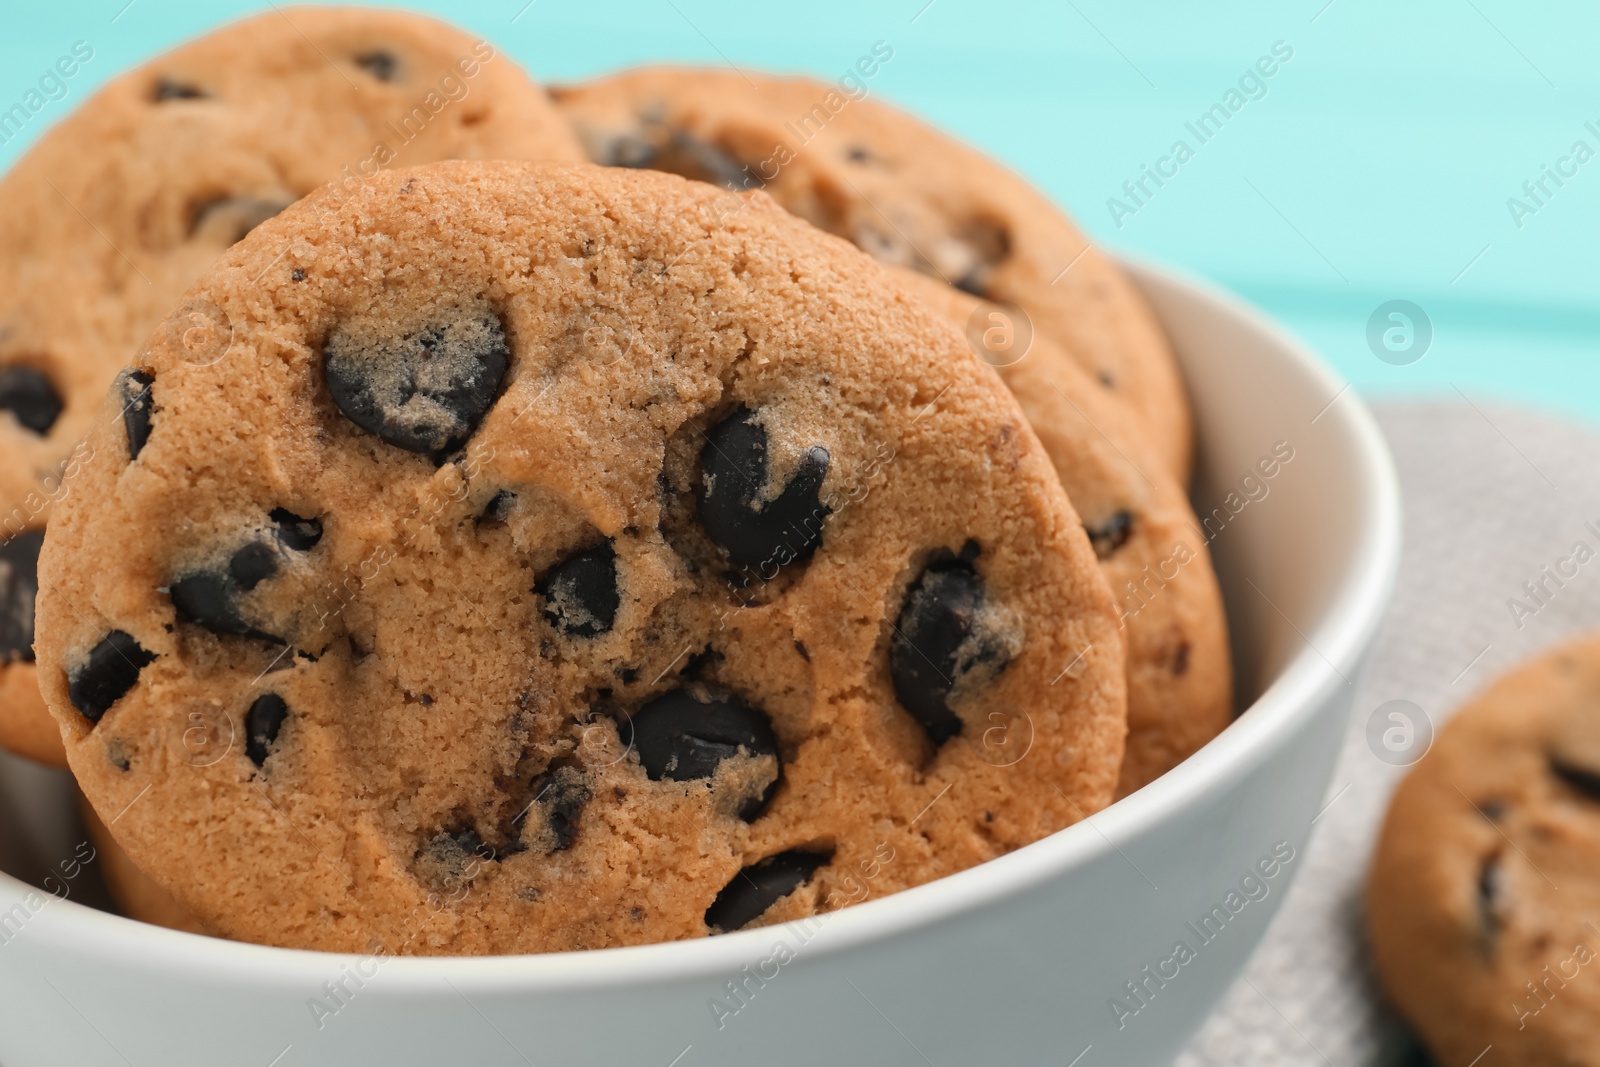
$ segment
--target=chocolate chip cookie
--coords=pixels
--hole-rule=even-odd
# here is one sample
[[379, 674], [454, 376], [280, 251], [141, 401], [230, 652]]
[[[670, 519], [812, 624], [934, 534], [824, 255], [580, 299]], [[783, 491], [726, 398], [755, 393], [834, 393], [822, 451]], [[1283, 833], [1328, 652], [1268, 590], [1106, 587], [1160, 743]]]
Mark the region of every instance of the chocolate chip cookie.
[[980, 300], [921, 274], [900, 270], [901, 281], [963, 330], [971, 349], [997, 370], [1034, 428], [1086, 530], [1116, 600], [1126, 649], [1129, 731], [1117, 793], [1119, 798], [1145, 785], [1193, 754], [1232, 720], [1232, 671], [1223, 603], [1206, 542], [1185, 495], [1152, 452], [1137, 423], [1117, 400], [1105, 393], [1047, 337], [1029, 334], [1027, 322], [1013, 308]]
[[737, 189], [761, 188], [793, 213], [849, 240], [882, 261], [916, 269], [977, 296], [1022, 307], [1037, 326], [1106, 389], [1134, 410], [1160, 461], [1181, 485], [1189, 478], [1192, 426], [1183, 384], [1167, 340], [1139, 293], [1117, 267], [1091, 245], [1055, 205], [1011, 170], [912, 117], [861, 93], [853, 96], [816, 81], [718, 69], [646, 68], [551, 91], [598, 164], [659, 168]]
[[202, 278], [186, 299], [232, 327], [224, 358], [209, 361], [206, 330], [159, 328], [120, 389], [149, 389], [150, 419], [124, 420], [117, 390], [89, 438], [96, 455], [58, 510], [41, 557], [38, 641], [42, 683], [81, 786], [100, 812], [124, 810], [116, 831], [130, 855], [211, 930], [248, 941], [339, 950], [432, 953], [528, 952], [671, 940], [803, 916], [954, 872], [1046, 836], [1110, 801], [1126, 726], [1122, 648], [1111, 597], [1088, 538], [1016, 402], [948, 325], [868, 258], [772, 204], [666, 174], [594, 167], [448, 163], [380, 175], [342, 204], [321, 192], [258, 227]]
[[1395, 793], [1373, 862], [1366, 909], [1372, 950], [1385, 990], [1442, 1063], [1471, 1063], [1493, 1045], [1485, 1061], [1512, 1067], [1600, 1065], [1600, 839], [1600, 637], [1590, 636], [1543, 655], [1496, 682], [1456, 714]]
[[[59, 737], [39, 700], [32, 662], [32, 595], [38, 546], [49, 510], [71, 490], [86, 453], [76, 449], [114, 376], [204, 269], [251, 228], [330, 180], [340, 198], [350, 198], [370, 176], [388, 168], [450, 158], [582, 159], [581, 149], [544, 95], [513, 62], [490, 45], [431, 19], [395, 12], [329, 8], [284, 8], [225, 27], [115, 79], [39, 141], [0, 183], [0, 417], [0, 526], [0, 744], [49, 763], [62, 760]], [[148, 416], [148, 393], [130, 378], [123, 403], [132, 418]], [[190, 326], [214, 329], [202, 313]]]

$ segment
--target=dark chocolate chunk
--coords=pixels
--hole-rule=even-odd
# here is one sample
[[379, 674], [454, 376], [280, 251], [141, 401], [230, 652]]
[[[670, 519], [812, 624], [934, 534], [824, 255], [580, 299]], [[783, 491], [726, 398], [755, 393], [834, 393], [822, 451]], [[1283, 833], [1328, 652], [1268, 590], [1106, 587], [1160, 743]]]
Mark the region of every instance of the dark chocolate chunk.
[[200, 237], [222, 247], [230, 246], [241, 240], [258, 225], [283, 211], [293, 201], [238, 195], [210, 199], [195, 205], [192, 210], [189, 231], [191, 237]]
[[403, 334], [377, 338], [335, 330], [324, 350], [326, 381], [336, 405], [354, 424], [394, 446], [418, 453], [445, 454], [463, 445], [496, 400], [511, 357], [504, 328], [497, 314], [483, 310], [452, 312], [449, 317]]
[[300, 282], [304, 280], [306, 276], [305, 271], [301, 268], [294, 268], [291, 272], [291, 280], [295, 282]]
[[515, 493], [505, 490], [500, 490], [491, 498], [485, 506], [477, 521], [481, 524], [502, 524], [507, 521], [516, 499]]
[[982, 633], [978, 625], [986, 597], [984, 581], [966, 560], [947, 558], [931, 563], [911, 586], [897, 620], [889, 651], [891, 679], [898, 702], [920, 723], [936, 747], [962, 731], [962, 721], [949, 705], [949, 698], [959, 679], [980, 667], [996, 673], [1009, 661], [1009, 651], [994, 636]]
[[571, 636], [590, 637], [611, 631], [620, 602], [615, 549], [609, 540], [600, 545], [574, 554], [551, 568], [536, 585], [535, 591], [545, 599], [544, 617], [561, 631]]
[[141, 669], [157, 657], [139, 645], [135, 638], [122, 630], [112, 630], [94, 647], [85, 660], [69, 672], [69, 698], [74, 707], [88, 720], [95, 722], [137, 683]]
[[355, 63], [378, 80], [384, 82], [395, 82], [398, 70], [398, 63], [393, 54], [382, 50], [374, 50], [355, 56]]
[[761, 916], [771, 906], [811, 879], [817, 869], [827, 864], [832, 858], [830, 854], [799, 850], [790, 850], [766, 858], [741, 870], [719, 893], [705, 914], [704, 921], [713, 931], [727, 932], [740, 929]]
[[578, 821], [584, 806], [591, 798], [592, 794], [582, 770], [574, 766], [559, 766], [534, 779], [531, 787], [534, 794], [532, 805], [543, 809], [545, 823], [553, 840], [551, 846], [552, 851], [563, 851], [570, 848], [576, 837]]
[[754, 420], [754, 412], [742, 406], [711, 430], [701, 454], [703, 475], [698, 491], [699, 515], [706, 532], [735, 565], [766, 569], [809, 558], [821, 543], [824, 522], [832, 510], [819, 499], [830, 460], [828, 450], [816, 445], [803, 452], [782, 491], [773, 499], [760, 503], [770, 478], [766, 430]]
[[252, 541], [238, 549], [229, 560], [226, 571], [204, 570], [185, 574], [170, 584], [169, 594], [180, 620], [198, 624], [218, 635], [246, 636], [278, 644], [286, 643], [282, 638], [263, 631], [243, 616], [238, 598], [278, 572], [277, 552], [264, 542]]
[[137, 459], [148, 440], [152, 429], [153, 407], [153, 375], [141, 369], [131, 369], [123, 373], [120, 382], [120, 398], [123, 405], [122, 416], [128, 444], [130, 460]]
[[983, 275], [975, 270], [954, 280], [952, 284], [958, 289], [981, 299], [987, 298], [987, 289], [983, 279]]
[[288, 706], [281, 696], [268, 692], [257, 698], [248, 708], [245, 718], [246, 754], [257, 767], [262, 766], [288, 714]]
[[1124, 545], [1131, 535], [1134, 517], [1130, 511], [1122, 510], [1117, 512], [1104, 522], [1095, 526], [1084, 526], [1088, 535], [1097, 557], [1102, 560], [1108, 558]]
[[1585, 795], [1592, 800], [1600, 800], [1600, 771], [1582, 766], [1564, 759], [1560, 756], [1551, 753], [1548, 761], [1552, 772], [1567, 784]]
[[60, 415], [64, 404], [50, 380], [39, 370], [25, 366], [12, 366], [0, 369], [0, 411], [10, 411], [21, 425], [38, 435], [45, 435]]
[[0, 544], [0, 662], [34, 661], [33, 642], [35, 602], [38, 590], [37, 563], [44, 535], [44, 529], [23, 530]]
[[596, 160], [604, 165], [622, 167], [633, 169], [648, 169], [654, 167], [658, 152], [656, 148], [645, 139], [636, 135], [627, 134], [611, 138], [607, 143], [601, 159]]
[[416, 870], [425, 882], [442, 889], [454, 889], [464, 880], [473, 877], [483, 862], [494, 862], [500, 858], [496, 851], [484, 842], [477, 830], [471, 827], [456, 826], [441, 830], [423, 844], [416, 857]]
[[229, 575], [242, 591], [251, 591], [262, 581], [276, 575], [278, 567], [276, 553], [272, 547], [259, 541], [246, 544], [236, 551], [229, 561]]
[[1476, 887], [1478, 916], [1480, 925], [1479, 936], [1480, 949], [1485, 957], [1492, 957], [1495, 949], [1501, 924], [1500, 911], [1503, 905], [1504, 872], [1497, 854], [1485, 858], [1480, 869]]
[[782, 775], [777, 739], [766, 716], [731, 694], [707, 690], [708, 700], [702, 700], [684, 690], [675, 690], [652, 700], [639, 709], [620, 731], [624, 744], [635, 748], [646, 773], [653, 780], [688, 781], [713, 777], [722, 762], [743, 755], [749, 757], [771, 756], [778, 765], [778, 772], [762, 792], [747, 799], [738, 812], [747, 822], [758, 816], [776, 790]]
[[317, 545], [323, 534], [322, 523], [316, 518], [303, 518], [284, 508], [278, 507], [269, 512], [269, 518], [277, 528], [276, 535], [280, 544], [293, 551], [308, 551]]
[[177, 100], [191, 100], [208, 98], [208, 94], [195, 85], [161, 77], [154, 86], [151, 94], [153, 102], [162, 103]]
[[1191, 647], [1189, 641], [1180, 641], [1173, 655], [1171, 666], [1171, 672], [1175, 677], [1180, 677], [1187, 673], [1190, 662]]
[[656, 150], [648, 164], [638, 164], [737, 191], [762, 187], [765, 183], [746, 166], [722, 148], [684, 131], [675, 131], [660, 149]]

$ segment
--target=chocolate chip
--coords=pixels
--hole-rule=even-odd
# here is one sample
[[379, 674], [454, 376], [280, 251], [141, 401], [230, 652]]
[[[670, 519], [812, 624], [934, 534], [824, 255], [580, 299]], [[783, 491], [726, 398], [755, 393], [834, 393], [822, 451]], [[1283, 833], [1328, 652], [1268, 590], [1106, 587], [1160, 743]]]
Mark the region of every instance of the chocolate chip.
[[872, 160], [872, 154], [870, 150], [861, 146], [851, 146], [847, 151], [847, 157], [851, 162], [864, 163]]
[[1187, 673], [1190, 662], [1191, 647], [1188, 641], [1180, 641], [1173, 655], [1171, 666], [1171, 672], [1173, 676], [1180, 677]]
[[1478, 915], [1480, 926], [1480, 948], [1484, 956], [1492, 957], [1497, 941], [1501, 923], [1500, 911], [1503, 906], [1504, 872], [1497, 855], [1489, 855], [1481, 865], [1476, 886]]
[[608, 139], [595, 162], [603, 165], [639, 169], [653, 168], [657, 155], [657, 149], [648, 141], [636, 135], [625, 134]]
[[323, 534], [322, 523], [316, 518], [303, 518], [284, 508], [278, 507], [269, 512], [269, 518], [277, 528], [276, 535], [280, 544], [293, 551], [308, 551], [318, 544]]
[[215, 198], [196, 204], [192, 210], [188, 234], [222, 247], [230, 246], [241, 240], [257, 226], [283, 211], [292, 201], [281, 199], [269, 199], [241, 195]]
[[33, 642], [35, 602], [38, 590], [37, 563], [44, 535], [44, 529], [31, 529], [14, 535], [0, 545], [0, 662], [30, 662], [34, 661]]
[[576, 837], [579, 819], [584, 806], [591, 798], [592, 794], [582, 769], [572, 766], [561, 766], [553, 769], [535, 779], [531, 786], [534, 798], [529, 808], [536, 807], [542, 810], [550, 838], [549, 851], [563, 851], [571, 847]]
[[299, 268], [294, 268], [291, 272], [291, 280], [295, 282], [300, 282], [304, 280], [306, 276], [304, 269]]
[[747, 821], [753, 820], [769, 802], [782, 776], [777, 739], [766, 716], [731, 694], [708, 690], [704, 700], [685, 690], [675, 690], [644, 704], [620, 730], [624, 745], [634, 747], [650, 780], [689, 781], [713, 777], [723, 762], [740, 756], [751, 757], [771, 756], [778, 765], [777, 773], [760, 794], [748, 798], [740, 807], [739, 816]]
[[758, 918], [774, 904], [810, 880], [816, 870], [831, 861], [831, 854], [800, 850], [790, 850], [766, 858], [741, 870], [719, 893], [705, 914], [704, 921], [712, 931], [728, 932], [742, 928]]
[[986, 600], [985, 582], [966, 560], [949, 557], [933, 561], [910, 587], [896, 623], [889, 653], [891, 679], [898, 702], [920, 723], [936, 747], [962, 732], [963, 722], [949, 706], [949, 699], [958, 682], [977, 669], [997, 673], [1009, 662], [1010, 652], [998, 635], [988, 633], [980, 623]]
[[336, 405], [353, 423], [390, 444], [413, 452], [440, 454], [455, 450], [468, 439], [496, 399], [508, 366], [510, 353], [504, 328], [498, 316], [485, 310], [459, 313], [403, 334], [375, 337], [338, 330], [329, 339], [324, 352], [326, 379]]
[[355, 61], [358, 66], [365, 70], [378, 80], [384, 82], [395, 82], [398, 66], [397, 60], [391, 53], [381, 50], [375, 50], [357, 55]]
[[246, 636], [278, 644], [287, 643], [280, 637], [263, 631], [242, 615], [237, 599], [279, 572], [276, 551], [264, 542], [252, 541], [238, 549], [229, 560], [225, 571], [203, 570], [184, 575], [171, 584], [168, 592], [180, 620], [198, 624], [218, 635]]
[[236, 551], [229, 561], [229, 576], [241, 591], [250, 592], [261, 582], [275, 575], [278, 569], [276, 552], [265, 543], [257, 541], [248, 543]]
[[207, 98], [208, 94], [193, 84], [180, 82], [170, 79], [162, 78], [157, 81], [152, 90], [151, 97], [154, 102], [161, 103], [177, 100], [190, 100]]
[[130, 461], [137, 459], [148, 440], [152, 429], [154, 376], [145, 370], [131, 369], [123, 374], [120, 381], [120, 398], [123, 405], [122, 416], [129, 449]]
[[90, 652], [85, 661], [69, 672], [69, 698], [74, 707], [88, 720], [97, 723], [107, 710], [111, 707], [137, 683], [141, 669], [155, 659], [156, 655], [146, 650], [129, 633], [113, 629]]
[[1600, 771], [1584, 767], [1564, 759], [1552, 753], [1548, 758], [1551, 771], [1568, 785], [1582, 793], [1592, 800], [1600, 800]]
[[1130, 511], [1120, 510], [1103, 523], [1085, 528], [1097, 557], [1102, 560], [1108, 558], [1124, 545], [1130, 538], [1133, 525], [1133, 515]]
[[246, 754], [257, 767], [262, 766], [288, 714], [288, 705], [278, 694], [268, 693], [257, 698], [248, 708], [245, 718]]
[[454, 888], [464, 878], [471, 878], [482, 861], [494, 861], [499, 858], [494, 849], [487, 845], [476, 830], [470, 827], [452, 827], [441, 830], [423, 844], [416, 857], [416, 871], [429, 884], [442, 889]]
[[41, 436], [47, 433], [59, 416], [64, 406], [62, 400], [48, 378], [41, 372], [31, 367], [11, 366], [0, 370], [0, 410], [11, 412], [22, 426]]
[[620, 602], [615, 549], [609, 540], [600, 545], [574, 554], [551, 568], [537, 584], [535, 591], [545, 599], [544, 617], [565, 634], [582, 637], [591, 637], [611, 631]]
[[958, 289], [979, 298], [987, 298], [987, 289], [983, 279], [983, 275], [975, 271], [955, 279], [952, 284]]
[[781, 493], [761, 504], [770, 477], [767, 433], [749, 409], [742, 406], [711, 430], [701, 454], [703, 475], [698, 491], [700, 520], [707, 533], [735, 565], [760, 568], [809, 559], [822, 541], [823, 524], [832, 510], [819, 499], [830, 460], [828, 450], [814, 445], [803, 452]]
[[505, 490], [500, 490], [490, 499], [479, 516], [477, 521], [481, 524], [502, 524], [506, 522], [516, 499], [515, 494]]
[[648, 166], [694, 180], [705, 182], [735, 191], [761, 187], [764, 183], [736, 158], [720, 147], [684, 131], [675, 131], [661, 148], [655, 152]]

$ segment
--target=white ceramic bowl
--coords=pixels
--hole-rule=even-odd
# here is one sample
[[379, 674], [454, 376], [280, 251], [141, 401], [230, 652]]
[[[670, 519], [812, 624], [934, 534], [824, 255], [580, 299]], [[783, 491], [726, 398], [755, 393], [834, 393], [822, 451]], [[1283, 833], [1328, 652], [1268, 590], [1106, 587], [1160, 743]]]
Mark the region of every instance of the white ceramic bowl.
[[[1229, 608], [1241, 691], [1251, 705], [1222, 735], [1172, 773], [1100, 814], [1034, 845], [941, 881], [797, 925], [756, 929], [693, 942], [530, 957], [373, 959], [259, 947], [166, 931], [48, 896], [0, 874], [0, 1061], [11, 1067], [46, 1065], [510, 1064], [693, 1067], [716, 1065], [1154, 1065], [1168, 1062], [1240, 971], [1298, 870], [1332, 770], [1358, 671], [1390, 594], [1400, 544], [1397, 480], [1367, 409], [1311, 354], [1233, 298], [1151, 267], [1132, 266], [1181, 355], [1196, 413], [1200, 451], [1195, 501], [1206, 522]], [[31, 833], [53, 860], [74, 854], [60, 782], [19, 781], [8, 763], [13, 813], [0, 841]]]

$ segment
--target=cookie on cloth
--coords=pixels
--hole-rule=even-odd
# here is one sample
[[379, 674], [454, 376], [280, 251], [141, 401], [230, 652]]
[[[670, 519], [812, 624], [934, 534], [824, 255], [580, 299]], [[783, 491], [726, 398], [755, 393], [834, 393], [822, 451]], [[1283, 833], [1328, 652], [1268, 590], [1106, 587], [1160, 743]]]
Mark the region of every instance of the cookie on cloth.
[[1371, 948], [1384, 989], [1441, 1063], [1469, 1063], [1493, 1046], [1483, 1061], [1513, 1067], [1600, 1066], [1600, 637], [1588, 636], [1541, 655], [1495, 682], [1455, 715], [1397, 789], [1389, 808], [1372, 866], [1367, 894], [1367, 923]]

